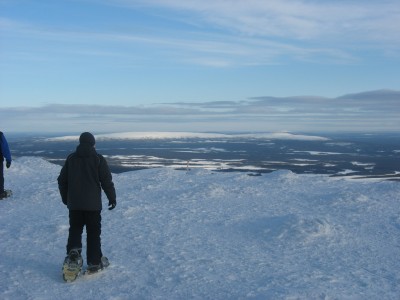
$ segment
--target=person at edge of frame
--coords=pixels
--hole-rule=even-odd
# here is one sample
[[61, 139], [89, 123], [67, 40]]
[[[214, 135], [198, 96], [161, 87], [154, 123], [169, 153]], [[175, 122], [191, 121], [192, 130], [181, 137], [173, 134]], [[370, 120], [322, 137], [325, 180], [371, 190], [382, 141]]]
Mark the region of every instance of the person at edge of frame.
[[6, 165], [7, 169], [10, 168], [12, 160], [11, 154], [7, 140], [4, 135], [0, 130], [0, 200], [4, 199], [4, 198], [8, 197], [7, 191], [4, 188], [4, 158], [6, 161]]

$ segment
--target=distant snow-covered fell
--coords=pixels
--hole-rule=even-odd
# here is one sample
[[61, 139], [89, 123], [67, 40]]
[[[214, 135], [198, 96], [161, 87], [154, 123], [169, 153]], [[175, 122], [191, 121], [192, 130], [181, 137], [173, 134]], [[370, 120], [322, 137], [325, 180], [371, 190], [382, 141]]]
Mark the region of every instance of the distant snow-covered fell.
[[[151, 139], [177, 139], [200, 138], [211, 138], [215, 139], [222, 138], [249, 138], [270, 139], [293, 140], [308, 140], [321, 141], [328, 140], [327, 138], [318, 136], [305, 135], [288, 133], [289, 132], [269, 133], [241, 134], [233, 134], [189, 132], [123, 132], [119, 133], [99, 134], [94, 137], [99, 140], [109, 140], [113, 139], [120, 140]], [[63, 136], [46, 139], [49, 141], [77, 141], [80, 136]]]
[[400, 292], [400, 204], [400, 186], [398, 182], [347, 181], [320, 175], [297, 175], [289, 171], [279, 171], [259, 176], [249, 176], [244, 173], [220, 173], [202, 169], [183, 171], [161, 168], [114, 174], [118, 204], [114, 211], [103, 210], [102, 242], [104, 254], [110, 259], [111, 266], [100, 274], [81, 278], [71, 284], [63, 283], [61, 271], [68, 231], [68, 213], [59, 196], [56, 179], [61, 167], [35, 157], [20, 157], [5, 171], [6, 187], [14, 191], [13, 197], [0, 201], [0, 299], [259, 299], [398, 299]]

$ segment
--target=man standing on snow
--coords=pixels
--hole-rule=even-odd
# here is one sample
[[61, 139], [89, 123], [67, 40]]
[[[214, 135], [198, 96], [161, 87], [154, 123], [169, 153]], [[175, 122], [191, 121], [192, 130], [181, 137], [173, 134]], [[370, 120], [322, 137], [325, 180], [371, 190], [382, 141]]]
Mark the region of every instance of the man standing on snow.
[[0, 201], [10, 195], [6, 194], [8, 193], [4, 190], [4, 158], [6, 161], [6, 167], [10, 169], [12, 159], [11, 156], [8, 143], [3, 133], [0, 130]]
[[77, 257], [80, 265], [79, 272], [82, 265], [82, 259], [81, 255], [82, 245], [82, 237], [83, 227], [86, 226], [87, 240], [87, 262], [88, 266], [87, 270], [90, 274], [96, 272], [108, 266], [108, 259], [102, 255], [101, 246], [101, 212], [102, 208], [101, 189], [103, 189], [109, 201], [109, 210], [115, 209], [116, 203], [116, 194], [110, 170], [104, 157], [96, 152], [95, 147], [95, 138], [90, 132], [85, 132], [80, 135], [79, 142], [81, 143], [77, 146], [76, 151], [68, 156], [58, 178], [58, 185], [62, 200], [69, 210], [69, 220], [70, 226], [67, 247], [67, 254], [66, 261], [72, 257]]

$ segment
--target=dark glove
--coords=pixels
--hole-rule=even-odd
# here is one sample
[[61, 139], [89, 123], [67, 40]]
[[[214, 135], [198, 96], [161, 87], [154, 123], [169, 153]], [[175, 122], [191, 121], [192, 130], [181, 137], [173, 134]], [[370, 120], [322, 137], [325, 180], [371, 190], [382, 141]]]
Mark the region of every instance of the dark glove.
[[113, 201], [109, 201], [109, 205], [108, 208], [109, 210], [113, 210], [116, 206], [116, 201], [115, 200]]
[[10, 168], [11, 164], [11, 161], [7, 161], [6, 163], [6, 167], [9, 168]]

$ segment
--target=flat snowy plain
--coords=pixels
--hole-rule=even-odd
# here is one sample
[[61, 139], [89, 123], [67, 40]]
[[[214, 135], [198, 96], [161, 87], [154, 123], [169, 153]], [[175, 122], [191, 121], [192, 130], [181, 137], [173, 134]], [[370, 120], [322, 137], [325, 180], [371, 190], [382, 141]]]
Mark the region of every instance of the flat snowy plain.
[[[278, 171], [260, 176], [250, 176], [245, 173], [222, 173], [201, 169], [183, 171], [161, 168], [114, 174], [118, 204], [114, 211], [103, 210], [102, 234], [103, 252], [110, 260], [111, 266], [97, 275], [80, 277], [73, 283], [63, 283], [61, 271], [68, 231], [68, 210], [61, 202], [56, 181], [61, 167], [34, 157], [20, 157], [5, 171], [6, 187], [14, 191], [12, 198], [0, 201], [0, 299], [329, 299], [400, 299], [400, 182], [384, 181], [348, 180], [318, 175], [297, 175], [289, 171]], [[103, 197], [105, 208], [108, 201]]]

